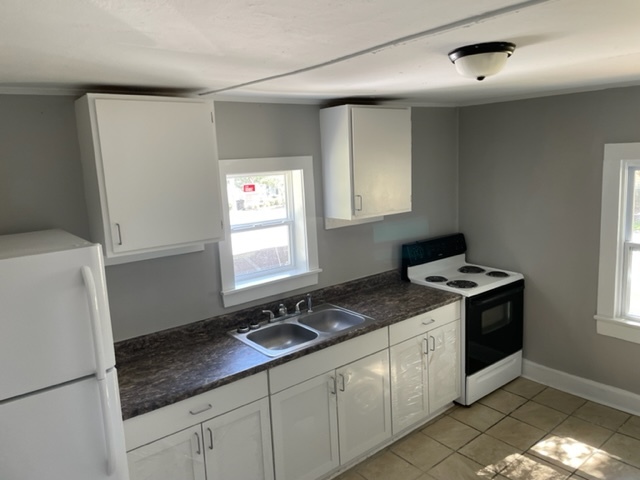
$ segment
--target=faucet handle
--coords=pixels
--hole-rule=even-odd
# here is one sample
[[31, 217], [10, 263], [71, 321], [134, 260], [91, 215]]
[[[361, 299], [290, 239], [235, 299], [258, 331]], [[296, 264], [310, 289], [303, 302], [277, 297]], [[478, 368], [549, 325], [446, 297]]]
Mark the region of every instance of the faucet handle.
[[284, 316], [287, 315], [287, 310], [286, 306], [282, 303], [280, 303], [278, 311], [280, 316]]
[[300, 314], [301, 312], [300, 308], [301, 304], [302, 304], [306, 302], [306, 299], [303, 299], [296, 303], [295, 308], [295, 312], [296, 314]]
[[312, 312], [312, 298], [310, 293], [309, 292], [306, 296], [307, 306], [307, 312], [310, 313]]
[[261, 314], [262, 313], [264, 313], [269, 315], [269, 323], [271, 323], [275, 318], [275, 316], [273, 312], [269, 310], [262, 310]]

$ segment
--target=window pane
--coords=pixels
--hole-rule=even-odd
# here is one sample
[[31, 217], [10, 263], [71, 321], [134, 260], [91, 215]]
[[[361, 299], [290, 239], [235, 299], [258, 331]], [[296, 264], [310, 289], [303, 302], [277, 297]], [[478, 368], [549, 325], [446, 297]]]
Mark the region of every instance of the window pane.
[[630, 282], [629, 289], [629, 309], [628, 313], [631, 315], [640, 317], [640, 250], [631, 250], [631, 260], [629, 266], [630, 270], [629, 281]]
[[272, 174], [270, 175], [255, 175], [249, 176], [227, 175], [227, 189], [230, 223], [232, 227], [240, 225], [261, 223], [270, 221], [286, 219], [288, 215], [286, 205], [286, 174]]
[[234, 270], [236, 277], [243, 276], [249, 276], [266, 271], [291, 266], [291, 257], [289, 225], [280, 225], [275, 227], [239, 232], [231, 234]]
[[634, 243], [640, 243], [640, 169], [636, 169], [634, 173], [633, 183], [632, 216], [632, 224], [631, 241]]

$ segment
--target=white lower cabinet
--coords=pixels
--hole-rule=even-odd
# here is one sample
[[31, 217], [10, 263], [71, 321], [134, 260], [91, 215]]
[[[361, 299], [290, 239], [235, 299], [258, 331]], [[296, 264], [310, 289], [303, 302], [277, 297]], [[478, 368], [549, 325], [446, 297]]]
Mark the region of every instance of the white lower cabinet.
[[[131, 480], [274, 480], [269, 401], [267, 394], [266, 371], [212, 391], [126, 421], [125, 430], [128, 452], [128, 460]], [[186, 423], [198, 423], [174, 432]]]
[[437, 328], [429, 332], [429, 353], [427, 354], [429, 383], [429, 403], [431, 412], [437, 411], [459, 397], [461, 393], [461, 362], [460, 321], [457, 320], [446, 325]]
[[291, 479], [315, 479], [339, 466], [339, 453], [335, 385], [333, 372], [316, 377], [271, 396], [271, 405], [276, 478], [280, 480]]
[[391, 437], [391, 416], [388, 341], [386, 328], [313, 354], [272, 370], [272, 386], [284, 386], [286, 382], [280, 378], [290, 378], [292, 382], [301, 377], [305, 370], [313, 370], [322, 361], [330, 366], [373, 349], [385, 348], [353, 361], [272, 394], [271, 401], [275, 472], [277, 480], [309, 480], [318, 478], [375, 447]]
[[203, 423], [203, 447], [207, 476], [207, 480], [273, 480], [273, 474], [269, 406], [268, 397]]
[[394, 435], [430, 416], [460, 396], [461, 367], [459, 301], [441, 308], [391, 326], [390, 331], [391, 345], [390, 350], [393, 429]]
[[128, 457], [131, 480], [249, 480], [273, 480], [273, 475], [268, 398], [263, 399], [146, 445], [129, 452]]
[[128, 453], [129, 472], [131, 480], [206, 480], [204, 458], [202, 451], [202, 437], [200, 424], [166, 437], [139, 448]]
[[340, 461], [344, 464], [376, 446], [391, 436], [391, 417], [389, 367], [389, 353], [387, 349], [368, 356], [341, 368], [336, 371], [336, 381], [338, 405], [338, 426], [340, 445]]

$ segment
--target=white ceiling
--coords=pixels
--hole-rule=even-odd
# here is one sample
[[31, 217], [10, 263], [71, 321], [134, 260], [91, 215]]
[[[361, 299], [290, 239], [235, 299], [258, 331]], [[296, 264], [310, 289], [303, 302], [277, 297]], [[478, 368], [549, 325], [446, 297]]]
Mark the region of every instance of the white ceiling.
[[[219, 99], [247, 99], [311, 103], [348, 98], [398, 99], [420, 105], [465, 105], [627, 85], [640, 85], [640, 0], [157, 0], [3, 0], [0, 21], [0, 93], [75, 93], [86, 91], [170, 92], [203, 95]], [[459, 46], [489, 41], [511, 41], [518, 46], [502, 72], [481, 82], [458, 76], [446, 53]]]

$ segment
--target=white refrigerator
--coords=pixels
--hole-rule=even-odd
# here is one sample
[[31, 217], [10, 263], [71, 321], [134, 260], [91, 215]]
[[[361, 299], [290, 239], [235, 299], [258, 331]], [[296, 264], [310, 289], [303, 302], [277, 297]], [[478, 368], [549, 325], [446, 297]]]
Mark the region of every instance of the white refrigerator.
[[50, 230], [23, 234], [0, 236], [0, 479], [5, 480], [128, 480], [128, 474], [114, 351], [102, 253], [99, 246], [60, 230]]

